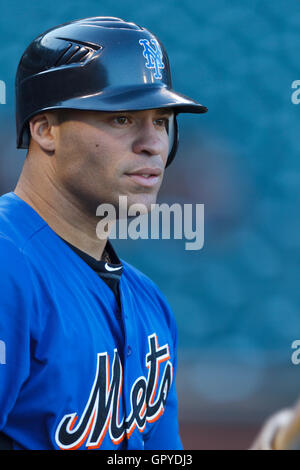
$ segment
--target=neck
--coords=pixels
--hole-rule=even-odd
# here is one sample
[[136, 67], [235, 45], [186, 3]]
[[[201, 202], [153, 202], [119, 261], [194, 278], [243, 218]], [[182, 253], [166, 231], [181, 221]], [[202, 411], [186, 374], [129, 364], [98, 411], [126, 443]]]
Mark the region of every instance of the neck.
[[[75, 197], [58, 188], [57, 185], [52, 184], [51, 179], [38, 174], [30, 172], [30, 165], [26, 161], [24, 167], [14, 192], [19, 197], [32, 207], [59, 236], [82, 251], [88, 254], [97, 260], [101, 259], [107, 240], [109, 233], [106, 233], [101, 239], [97, 237], [96, 231], [96, 227], [99, 220], [96, 215], [88, 213], [78, 202]], [[34, 184], [39, 180], [39, 184]]]

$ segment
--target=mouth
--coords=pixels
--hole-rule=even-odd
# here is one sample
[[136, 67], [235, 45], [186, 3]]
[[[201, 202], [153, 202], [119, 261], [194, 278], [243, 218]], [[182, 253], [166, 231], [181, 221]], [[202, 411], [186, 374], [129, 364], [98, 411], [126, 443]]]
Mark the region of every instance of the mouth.
[[162, 174], [162, 170], [158, 168], [141, 168], [143, 169], [136, 170], [129, 173], [125, 173], [125, 175], [131, 179], [131, 180], [137, 184], [148, 188], [154, 186], [159, 182], [161, 174]]

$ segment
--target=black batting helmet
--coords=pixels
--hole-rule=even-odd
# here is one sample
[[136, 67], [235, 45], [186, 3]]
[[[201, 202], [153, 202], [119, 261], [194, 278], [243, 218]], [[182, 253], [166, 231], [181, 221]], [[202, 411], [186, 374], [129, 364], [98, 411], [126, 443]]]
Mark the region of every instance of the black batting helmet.
[[207, 111], [206, 107], [172, 89], [171, 76], [168, 56], [160, 40], [145, 28], [118, 18], [108, 17], [93, 17], [62, 24], [45, 32], [32, 41], [22, 56], [18, 66], [15, 85], [16, 105], [17, 148], [28, 148], [30, 136], [28, 121], [35, 115], [46, 110], [65, 109], [110, 111], [129, 111], [159, 108], [170, 108], [174, 110], [173, 123], [169, 125], [170, 149], [167, 164], [168, 166], [176, 154], [178, 139], [178, 132], [176, 118], [176, 113], [203, 113]]

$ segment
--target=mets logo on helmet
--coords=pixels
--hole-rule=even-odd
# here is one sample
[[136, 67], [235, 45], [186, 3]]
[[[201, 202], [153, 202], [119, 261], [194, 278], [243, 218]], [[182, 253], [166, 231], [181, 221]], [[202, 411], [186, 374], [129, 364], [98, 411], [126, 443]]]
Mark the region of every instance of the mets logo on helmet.
[[163, 55], [160, 47], [157, 40], [153, 39], [152, 38], [150, 42], [148, 39], [140, 39], [139, 44], [144, 47], [143, 56], [147, 59], [145, 64], [148, 69], [155, 69], [154, 78], [161, 79], [162, 77], [160, 70], [165, 68], [163, 61]]

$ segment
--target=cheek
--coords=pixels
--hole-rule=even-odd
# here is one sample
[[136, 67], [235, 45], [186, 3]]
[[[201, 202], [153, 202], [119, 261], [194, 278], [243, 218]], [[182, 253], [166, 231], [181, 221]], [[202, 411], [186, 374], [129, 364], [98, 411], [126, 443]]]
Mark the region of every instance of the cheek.
[[57, 154], [57, 168], [60, 178], [64, 180], [64, 183], [69, 185], [92, 190], [93, 188], [98, 191], [101, 189], [111, 188], [113, 178], [120, 173], [120, 151], [118, 141], [111, 142], [111, 139], [92, 132], [88, 129], [83, 130], [75, 126], [63, 135], [63, 139], [61, 139]]

